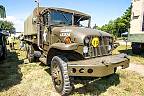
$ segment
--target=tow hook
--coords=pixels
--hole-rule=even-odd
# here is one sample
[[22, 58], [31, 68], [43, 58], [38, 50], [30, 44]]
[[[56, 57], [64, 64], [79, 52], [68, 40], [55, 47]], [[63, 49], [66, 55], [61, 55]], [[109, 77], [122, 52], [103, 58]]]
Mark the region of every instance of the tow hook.
[[130, 60], [128, 57], [128, 55], [126, 55], [123, 57], [127, 59]]

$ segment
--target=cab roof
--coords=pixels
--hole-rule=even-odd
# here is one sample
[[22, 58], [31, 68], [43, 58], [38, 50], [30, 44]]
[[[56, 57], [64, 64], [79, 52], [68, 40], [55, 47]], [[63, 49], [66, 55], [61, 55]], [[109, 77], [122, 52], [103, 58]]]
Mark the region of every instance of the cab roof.
[[[76, 15], [80, 15], [88, 17], [92, 17], [90, 15], [83, 13], [82, 12], [70, 9], [63, 8], [49, 7], [39, 7], [39, 11], [41, 15], [42, 14], [48, 11], [55, 10], [64, 12], [71, 13]], [[34, 11], [35, 14], [37, 12], [37, 8], [35, 8]]]

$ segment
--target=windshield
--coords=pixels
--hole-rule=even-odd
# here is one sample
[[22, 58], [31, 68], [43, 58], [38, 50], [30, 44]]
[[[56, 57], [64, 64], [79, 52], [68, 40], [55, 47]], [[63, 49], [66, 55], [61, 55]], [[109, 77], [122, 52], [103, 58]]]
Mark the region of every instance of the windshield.
[[73, 15], [72, 13], [68, 13], [59, 11], [54, 10], [56, 11], [52, 11], [50, 14], [51, 19], [51, 23], [55, 25], [59, 24], [70, 25], [75, 25], [81, 27], [89, 27], [90, 25], [90, 17], [86, 16], [84, 16], [76, 14]]
[[89, 18], [87, 19], [84, 18], [86, 17], [81, 17], [75, 16], [74, 21], [74, 25], [76, 25], [80, 27], [89, 27], [89, 21], [90, 23]]
[[72, 25], [72, 14], [68, 13], [66, 13], [58, 11], [52, 11], [51, 15], [51, 19], [53, 24], [59, 24]]

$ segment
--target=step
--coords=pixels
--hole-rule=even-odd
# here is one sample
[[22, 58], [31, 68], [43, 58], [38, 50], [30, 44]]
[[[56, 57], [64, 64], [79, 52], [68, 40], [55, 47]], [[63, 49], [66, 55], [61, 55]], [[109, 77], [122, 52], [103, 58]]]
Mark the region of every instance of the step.
[[44, 57], [42, 57], [38, 59], [43, 63], [46, 64], [46, 58]]

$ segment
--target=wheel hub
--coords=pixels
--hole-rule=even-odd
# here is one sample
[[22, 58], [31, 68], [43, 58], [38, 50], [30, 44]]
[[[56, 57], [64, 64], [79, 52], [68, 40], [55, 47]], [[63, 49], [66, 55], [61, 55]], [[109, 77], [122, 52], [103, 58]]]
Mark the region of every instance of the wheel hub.
[[52, 76], [54, 81], [55, 85], [58, 89], [62, 87], [62, 75], [60, 69], [60, 68], [56, 63], [55, 66], [53, 66]]

